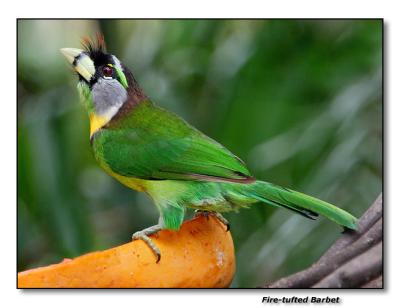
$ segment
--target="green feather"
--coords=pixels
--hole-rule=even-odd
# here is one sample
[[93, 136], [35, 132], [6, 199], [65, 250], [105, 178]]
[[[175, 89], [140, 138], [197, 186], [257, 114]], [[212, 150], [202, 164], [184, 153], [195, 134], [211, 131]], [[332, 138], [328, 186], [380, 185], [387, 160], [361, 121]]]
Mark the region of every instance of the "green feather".
[[250, 178], [250, 173], [241, 160], [218, 143], [209, 138], [173, 114], [155, 106], [149, 101], [144, 101], [134, 108], [122, 118], [109, 124], [107, 128], [101, 131], [95, 136], [93, 144], [94, 150], [103, 161], [113, 172], [125, 176], [151, 180], [160, 179], [187, 180], [200, 178], [214, 177], [229, 180], [241, 180], [245, 181]]
[[170, 216], [166, 220], [180, 221], [180, 212], [176, 210], [188, 207], [196, 209], [219, 212], [225, 212], [234, 211], [258, 202], [262, 202], [269, 205], [285, 208], [291, 210], [308, 218], [315, 219], [316, 215], [321, 215], [333, 221], [338, 224], [351, 229], [357, 230], [357, 219], [347, 212], [331, 204], [313, 197], [282, 187], [267, 182], [259, 181], [249, 184], [232, 183], [191, 181], [174, 181], [168, 180], [164, 181], [149, 181], [148, 186], [148, 193], [151, 195], [161, 211], [161, 216], [166, 215]]
[[298, 192], [266, 182], [258, 181], [255, 184], [246, 189], [242, 189], [244, 194], [271, 205], [290, 209], [312, 219], [319, 214], [341, 225], [351, 229], [356, 229], [357, 219], [347, 212], [329, 203], [299, 192]]
[[93, 103], [91, 91], [89, 87], [86, 83], [80, 82], [79, 82], [77, 86], [78, 92], [80, 96], [80, 100], [86, 109], [89, 114], [94, 112], [94, 105]]
[[179, 230], [182, 223], [183, 223], [185, 211], [185, 207], [179, 206], [181, 205], [171, 203], [167, 203], [167, 205], [165, 206], [160, 207], [160, 216], [162, 220], [162, 224], [168, 229], [173, 230]]
[[123, 71], [116, 67], [114, 67], [115, 70], [117, 74], [118, 78], [120, 82], [124, 87], [126, 90], [129, 86], [125, 75], [123, 72]]
[[142, 180], [146, 191], [153, 199], [159, 209], [164, 226], [169, 229], [178, 230], [183, 221], [185, 207], [210, 211], [223, 212], [235, 210], [259, 202], [288, 209], [312, 219], [319, 214], [347, 228], [356, 229], [357, 219], [345, 211], [328, 203], [301, 193], [262, 181], [255, 181], [242, 161], [222, 146], [197, 130], [175, 115], [152, 104], [148, 99], [141, 102], [121, 117], [111, 121], [107, 126], [94, 135], [92, 146], [96, 157], [102, 166], [120, 176]]

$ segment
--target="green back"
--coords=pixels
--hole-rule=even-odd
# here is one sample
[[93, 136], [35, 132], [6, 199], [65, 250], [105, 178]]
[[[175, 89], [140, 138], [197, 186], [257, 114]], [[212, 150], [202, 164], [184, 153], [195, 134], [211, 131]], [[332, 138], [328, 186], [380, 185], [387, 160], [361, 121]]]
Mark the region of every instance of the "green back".
[[191, 180], [195, 179], [210, 180], [223, 179], [229, 181], [244, 181], [251, 180], [250, 173], [242, 161], [218, 143], [197, 130], [177, 116], [152, 104], [148, 99], [140, 103], [118, 119], [112, 121], [94, 136], [93, 146], [96, 157], [114, 172], [124, 176], [151, 180], [168, 179], [176, 179]]

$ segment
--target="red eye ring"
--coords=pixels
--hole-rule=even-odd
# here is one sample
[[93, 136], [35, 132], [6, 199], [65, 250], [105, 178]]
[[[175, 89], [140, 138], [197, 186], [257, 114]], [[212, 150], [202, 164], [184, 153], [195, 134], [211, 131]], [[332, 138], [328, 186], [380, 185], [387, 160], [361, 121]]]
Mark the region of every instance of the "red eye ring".
[[113, 73], [113, 68], [112, 68], [108, 66], [104, 66], [102, 70], [104, 78], [105, 77], [112, 77]]

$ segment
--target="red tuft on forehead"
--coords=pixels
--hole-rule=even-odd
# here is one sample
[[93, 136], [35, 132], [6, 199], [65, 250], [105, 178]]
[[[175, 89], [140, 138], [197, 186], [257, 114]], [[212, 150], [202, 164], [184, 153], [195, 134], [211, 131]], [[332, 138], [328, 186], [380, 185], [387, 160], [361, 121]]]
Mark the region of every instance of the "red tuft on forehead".
[[106, 53], [106, 47], [105, 40], [103, 35], [97, 32], [96, 37], [97, 38], [92, 39], [89, 37], [83, 37], [81, 43], [87, 53], [91, 54], [100, 53]]

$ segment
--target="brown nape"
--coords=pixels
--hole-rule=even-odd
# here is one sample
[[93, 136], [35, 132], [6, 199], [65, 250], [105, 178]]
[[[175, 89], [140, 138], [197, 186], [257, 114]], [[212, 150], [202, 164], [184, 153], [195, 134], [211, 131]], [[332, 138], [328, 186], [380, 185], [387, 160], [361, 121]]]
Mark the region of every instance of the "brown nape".
[[128, 98], [111, 120], [105, 127], [109, 126], [109, 124], [111, 124], [116, 120], [120, 119], [122, 117], [138, 104], [142, 101], [148, 98], [140, 87], [138, 83], [131, 72], [123, 66], [125, 76], [127, 80], [128, 84], [128, 88], [127, 90], [128, 94]]
[[127, 79], [128, 85], [129, 86], [127, 90], [128, 91], [128, 95], [133, 102], [134, 100], [134, 104], [138, 103], [144, 99], [148, 98], [147, 97], [142, 90], [133, 75], [129, 70], [124, 67], [123, 67], [126, 79]]

